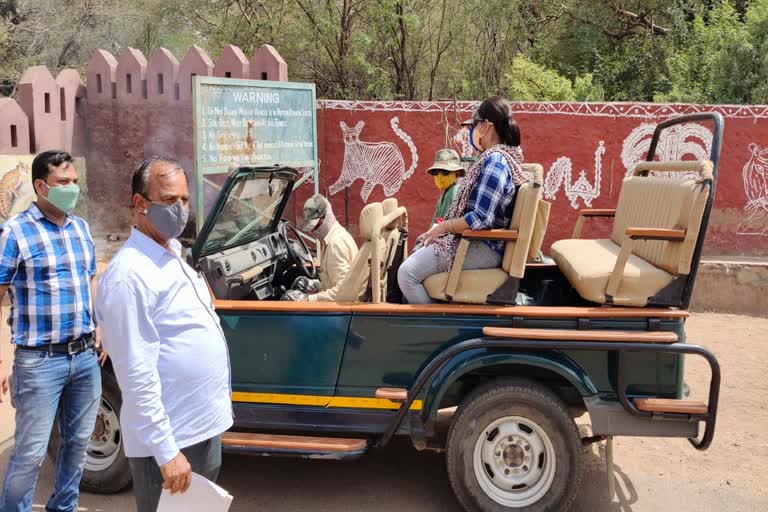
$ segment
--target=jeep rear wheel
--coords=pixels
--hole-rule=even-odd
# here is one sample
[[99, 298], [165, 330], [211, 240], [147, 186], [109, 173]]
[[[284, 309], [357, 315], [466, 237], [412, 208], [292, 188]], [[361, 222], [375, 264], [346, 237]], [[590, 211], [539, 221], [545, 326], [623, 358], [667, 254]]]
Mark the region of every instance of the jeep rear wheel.
[[492, 382], [473, 391], [463, 402], [449, 431], [447, 454], [448, 473], [455, 493], [466, 510], [474, 512], [529, 511], [554, 511], [567, 510], [575, 498], [581, 476], [581, 443], [578, 431], [564, 404], [555, 394], [542, 385], [526, 380], [511, 379]]

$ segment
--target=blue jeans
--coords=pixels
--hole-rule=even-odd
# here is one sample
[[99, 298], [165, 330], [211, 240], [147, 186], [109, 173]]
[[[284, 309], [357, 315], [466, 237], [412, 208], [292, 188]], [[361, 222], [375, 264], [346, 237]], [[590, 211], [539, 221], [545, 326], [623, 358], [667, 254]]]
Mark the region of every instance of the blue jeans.
[[[156, 512], [162, 491], [163, 478], [158, 465], [154, 457], [129, 457], [129, 461], [133, 482], [133, 490], [138, 512]], [[221, 435], [217, 435], [207, 440], [180, 450], [187, 459], [191, 467], [192, 472], [199, 474], [211, 481], [216, 482], [221, 465], [222, 457]]]
[[0, 512], [26, 512], [31, 510], [39, 471], [43, 463], [57, 410], [61, 442], [58, 453], [54, 491], [46, 506], [46, 511], [74, 511], [78, 505], [79, 485], [85, 463], [87, 446], [94, 428], [101, 395], [101, 376], [96, 353], [90, 348], [73, 356], [17, 348], [13, 366], [11, 399], [16, 411], [15, 443], [6, 472], [0, 497]]

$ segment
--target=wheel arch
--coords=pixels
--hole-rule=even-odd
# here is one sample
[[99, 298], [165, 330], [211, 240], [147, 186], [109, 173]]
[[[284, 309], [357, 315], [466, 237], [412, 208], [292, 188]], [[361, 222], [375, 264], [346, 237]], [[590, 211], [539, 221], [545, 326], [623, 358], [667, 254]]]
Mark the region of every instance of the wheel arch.
[[449, 391], [454, 385], [463, 381], [469, 382], [469, 386], [461, 390], [460, 397], [466, 396], [480, 383], [471, 381], [478, 380], [484, 382], [493, 378], [520, 376], [539, 382], [552, 389], [548, 383], [557, 382], [563, 383], [575, 392], [582, 404], [584, 397], [593, 396], [599, 392], [586, 372], [572, 359], [560, 353], [540, 353], [501, 351], [497, 349], [476, 349], [459, 354], [444, 364], [429, 384], [426, 390], [422, 410], [422, 419], [430, 432], [436, 421], [438, 410], [445, 405], [445, 400]]

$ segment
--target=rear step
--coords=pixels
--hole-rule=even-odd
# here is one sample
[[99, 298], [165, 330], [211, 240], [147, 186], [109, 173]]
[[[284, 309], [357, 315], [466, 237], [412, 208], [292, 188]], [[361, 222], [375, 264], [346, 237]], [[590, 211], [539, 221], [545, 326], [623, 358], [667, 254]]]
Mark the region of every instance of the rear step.
[[658, 413], [673, 413], [680, 414], [703, 415], [708, 413], [708, 405], [703, 402], [691, 400], [662, 399], [656, 398], [639, 398], [634, 400], [635, 405], [639, 411]]
[[346, 459], [357, 458], [366, 452], [370, 444], [368, 440], [364, 439], [321, 437], [298, 436], [232, 432], [227, 432], [222, 435], [222, 446], [225, 451], [258, 455], [290, 456], [310, 458]]

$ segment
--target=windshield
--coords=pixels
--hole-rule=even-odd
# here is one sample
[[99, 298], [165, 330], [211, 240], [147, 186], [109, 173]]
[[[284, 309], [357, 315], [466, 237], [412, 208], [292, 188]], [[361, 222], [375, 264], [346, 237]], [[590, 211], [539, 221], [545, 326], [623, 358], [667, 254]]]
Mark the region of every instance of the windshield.
[[282, 178], [276, 178], [273, 174], [253, 173], [240, 178], [234, 185], [227, 197], [225, 204], [219, 213], [203, 247], [202, 253], [209, 254], [237, 245], [243, 245], [269, 234], [286, 189], [290, 185], [290, 180]]

